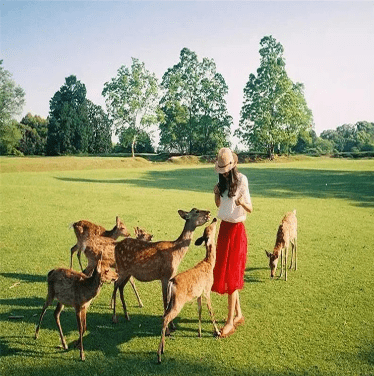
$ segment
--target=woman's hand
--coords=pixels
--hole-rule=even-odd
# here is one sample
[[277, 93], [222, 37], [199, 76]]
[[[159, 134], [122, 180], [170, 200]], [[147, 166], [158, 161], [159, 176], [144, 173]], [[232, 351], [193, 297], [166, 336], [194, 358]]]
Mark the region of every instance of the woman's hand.
[[247, 203], [245, 201], [242, 195], [235, 200], [235, 204], [238, 206], [242, 206], [246, 212], [251, 213], [253, 209], [252, 207], [252, 203], [251, 202]]
[[216, 195], [220, 195], [220, 191], [217, 183], [214, 187], [214, 192]]
[[242, 206], [244, 202], [244, 201], [242, 196], [238, 197], [235, 201], [235, 204], [238, 206]]

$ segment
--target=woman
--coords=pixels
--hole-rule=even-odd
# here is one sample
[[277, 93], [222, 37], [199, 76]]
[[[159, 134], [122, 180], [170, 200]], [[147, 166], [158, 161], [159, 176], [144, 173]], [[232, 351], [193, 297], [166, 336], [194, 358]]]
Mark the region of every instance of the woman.
[[239, 290], [243, 288], [244, 282], [244, 273], [246, 264], [247, 246], [247, 240], [244, 223], [246, 217], [246, 213], [252, 213], [252, 205], [249, 192], [247, 178], [239, 172], [236, 166], [238, 161], [237, 155], [228, 148], [223, 148], [219, 151], [215, 168], [219, 175], [219, 183], [214, 187], [215, 201], [216, 205], [219, 209], [217, 216], [222, 220], [220, 226], [217, 242], [217, 255], [216, 264], [214, 270], [214, 281], [212, 290], [220, 294], [228, 293], [228, 317], [220, 335], [221, 338], [227, 337], [234, 333], [237, 326], [244, 323], [244, 317], [241, 310], [239, 298]]

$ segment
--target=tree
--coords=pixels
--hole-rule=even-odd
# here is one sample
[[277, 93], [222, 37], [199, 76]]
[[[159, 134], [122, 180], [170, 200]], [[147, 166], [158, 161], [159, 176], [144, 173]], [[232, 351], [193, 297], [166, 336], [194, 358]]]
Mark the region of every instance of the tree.
[[47, 137], [48, 129], [48, 120], [36, 115], [32, 116], [29, 112], [21, 121], [21, 125], [22, 139], [20, 140], [19, 149], [24, 155], [44, 155], [46, 150]]
[[[122, 131], [119, 137], [119, 142], [115, 149], [119, 152], [132, 152], [132, 145], [135, 131], [132, 127], [127, 129]], [[136, 148], [138, 153], [154, 153], [154, 149], [152, 145], [152, 141], [148, 133], [144, 131], [137, 134], [137, 144]]]
[[125, 130], [132, 129], [133, 138], [132, 141], [132, 154], [134, 158], [137, 139], [141, 133], [149, 129], [152, 125], [157, 123], [157, 117], [156, 112], [158, 101], [158, 81], [154, 73], [149, 72], [145, 67], [145, 64], [141, 62], [136, 58], [132, 58], [132, 64], [130, 69], [125, 66], [121, 66], [117, 72], [117, 76], [110, 81], [104, 84], [104, 88], [102, 94], [106, 99], [107, 110], [114, 122], [116, 129], [116, 133], [120, 135]]
[[257, 75], [251, 73], [244, 89], [244, 102], [241, 110], [239, 127], [235, 133], [246, 146], [261, 150], [266, 150], [271, 159], [275, 150], [281, 146], [288, 151], [290, 147], [296, 144], [298, 135], [302, 129], [312, 128], [312, 112], [307, 106], [304, 96], [304, 86], [300, 83], [293, 83], [286, 73], [285, 66], [285, 60], [283, 56], [284, 47], [271, 36], [265, 36], [260, 42], [260, 66], [257, 70]]
[[86, 88], [84, 84], [77, 80], [76, 76], [72, 75], [65, 79], [65, 84], [54, 95], [50, 101], [50, 107], [49, 122], [47, 140], [47, 155], [53, 155], [72, 154], [82, 152], [87, 152], [89, 143], [89, 125], [87, 112], [86, 93]]
[[23, 89], [15, 83], [10, 72], [4, 69], [2, 65], [4, 60], [0, 60], [0, 154], [12, 154], [17, 153], [16, 146], [17, 147], [22, 136], [19, 127], [18, 122], [12, 119], [12, 117], [20, 113], [25, 102], [25, 93]]
[[112, 123], [108, 116], [104, 111], [100, 105], [96, 105], [89, 100], [87, 100], [88, 127], [89, 131], [88, 138], [88, 153], [107, 153], [111, 151], [112, 147], [111, 134], [112, 136]]
[[161, 113], [160, 118], [160, 144], [170, 151], [175, 150], [183, 154], [205, 153], [216, 150], [223, 146], [228, 146], [227, 139], [230, 133], [230, 128], [232, 120], [227, 111], [227, 105], [224, 98], [228, 92], [228, 88], [222, 75], [216, 72], [216, 66], [213, 59], [204, 59], [199, 61], [196, 54], [185, 47], [181, 52], [179, 63], [168, 69], [163, 77], [161, 86], [164, 90], [164, 94], [160, 101]]

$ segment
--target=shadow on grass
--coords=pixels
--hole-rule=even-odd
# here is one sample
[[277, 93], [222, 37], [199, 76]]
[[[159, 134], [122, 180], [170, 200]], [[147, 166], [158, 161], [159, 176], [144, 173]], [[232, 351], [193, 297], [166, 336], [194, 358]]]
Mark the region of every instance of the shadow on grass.
[[245, 269], [244, 280], [247, 283], [263, 283], [268, 279], [263, 277], [263, 273], [258, 273], [259, 271], [268, 270], [268, 268], [262, 267], [249, 267]]
[[[239, 170], [248, 177], [252, 196], [278, 198], [306, 197], [319, 198], [338, 198], [350, 200], [363, 207], [374, 207], [374, 172], [368, 171], [348, 171], [276, 168], [253, 169], [246, 167]], [[145, 188], [170, 189], [210, 193], [217, 180], [217, 175], [214, 170], [202, 168], [196, 169], [190, 168], [165, 171], [149, 171], [140, 179], [116, 179], [112, 180], [71, 178], [65, 177], [56, 177], [56, 179], [67, 182], [93, 183], [120, 184]]]
[[34, 283], [37, 282], [46, 282], [47, 280], [47, 275], [35, 275], [31, 274], [15, 273], [0, 273], [0, 276], [2, 276], [6, 278], [8, 278], [20, 280], [24, 282]]

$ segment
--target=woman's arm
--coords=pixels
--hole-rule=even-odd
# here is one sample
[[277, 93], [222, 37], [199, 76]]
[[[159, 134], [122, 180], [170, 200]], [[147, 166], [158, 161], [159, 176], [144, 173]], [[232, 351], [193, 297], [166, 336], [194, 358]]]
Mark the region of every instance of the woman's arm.
[[235, 202], [235, 203], [237, 206], [241, 206], [249, 213], [250, 213], [254, 210], [253, 209], [251, 201], [248, 203], [244, 201], [243, 196], [240, 196]]

